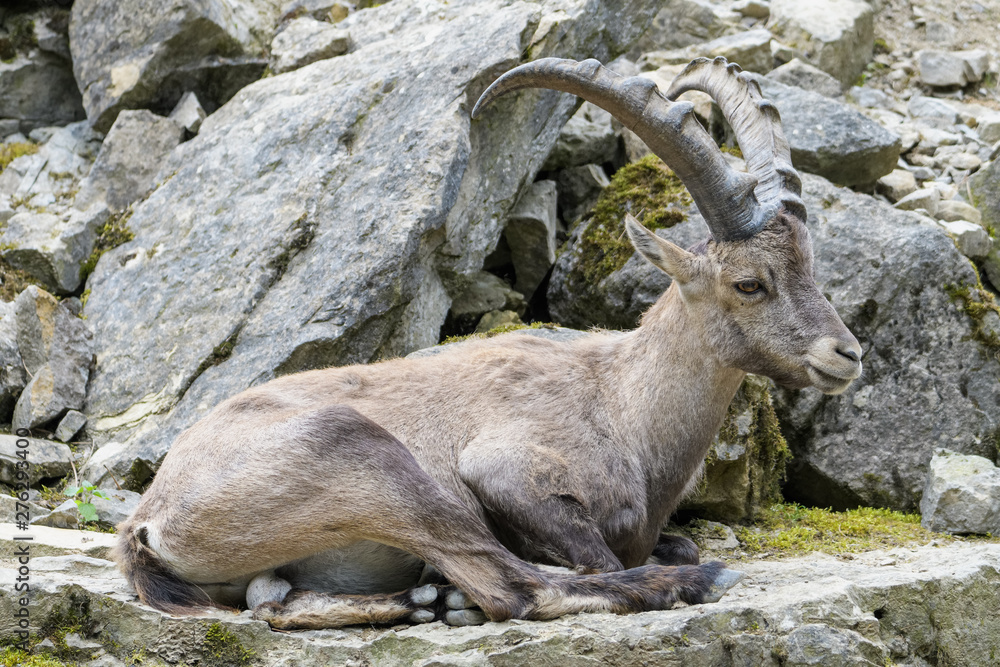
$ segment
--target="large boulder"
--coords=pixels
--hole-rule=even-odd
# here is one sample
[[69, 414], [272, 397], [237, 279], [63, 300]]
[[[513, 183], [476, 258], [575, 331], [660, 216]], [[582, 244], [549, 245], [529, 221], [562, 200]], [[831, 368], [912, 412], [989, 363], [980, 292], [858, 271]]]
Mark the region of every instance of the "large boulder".
[[798, 0], [771, 0], [769, 28], [787, 44], [803, 53], [808, 62], [836, 78], [844, 86], [850, 85], [861, 72], [872, 58], [874, 41], [874, 12], [870, 4], [862, 0], [811, 0], [805, 3]]
[[817, 174], [840, 185], [869, 185], [896, 168], [901, 146], [900, 137], [848, 106], [822, 95], [761, 77], [759, 81], [765, 98], [774, 103], [780, 114], [785, 135], [788, 141], [794, 166], [799, 170]]
[[964, 455], [945, 449], [939, 449], [934, 454], [929, 466], [929, 471], [920, 507], [923, 527], [934, 531], [964, 534], [972, 533], [997, 535], [1000, 531], [1000, 470], [989, 460], [980, 456]]
[[[841, 396], [825, 396], [814, 390], [778, 390], [774, 395], [777, 412], [793, 455], [785, 494], [803, 502], [843, 508], [865, 503], [914, 510], [920, 498], [933, 449], [944, 446], [966, 453], [990, 457], [1000, 430], [1000, 417], [990, 406], [1000, 405], [1000, 364], [997, 359], [1000, 320], [976, 285], [975, 269], [941, 228], [920, 215], [896, 210], [872, 198], [841, 189], [820, 178], [803, 175], [803, 198], [809, 211], [818, 282], [863, 346], [864, 377]], [[595, 222], [585, 219], [560, 251], [548, 291], [553, 319], [574, 326], [632, 327], [670, 281], [626, 248], [610, 265], [602, 251], [601, 238], [617, 238], [615, 227], [600, 234], [588, 231]], [[685, 221], [656, 232], [680, 245], [690, 245], [707, 236], [707, 228], [695, 211], [688, 209]]]
[[69, 32], [74, 72], [88, 117], [97, 130], [107, 132], [121, 109], [151, 108], [165, 114], [171, 110], [185, 92], [192, 91], [213, 110], [233, 96], [237, 91], [261, 76], [268, 62], [265, 53], [276, 25], [279, 3], [275, 0], [171, 0], [167, 4], [156, 0], [136, 0], [127, 4], [114, 0], [79, 0], [73, 4]]
[[[175, 150], [160, 171], [158, 188], [135, 211], [128, 223], [136, 239], [104, 254], [88, 284], [92, 292], [84, 310], [101, 346], [87, 401], [88, 431], [102, 442], [115, 438], [115, 458], [104, 463], [124, 476], [136, 461], [153, 469], [178, 433], [226, 397], [277, 375], [334, 364], [365, 362], [435, 344], [460, 278], [478, 272], [498, 240], [510, 210], [551, 149], [576, 104], [575, 98], [550, 91], [523, 92], [504, 99], [473, 123], [468, 116], [475, 99], [495, 77], [521, 60], [523, 54], [608, 58], [638, 36], [658, 3], [636, 0], [614, 10], [582, 1], [513, 4], [498, 10], [493, 2], [455, 3], [397, 0], [350, 16], [339, 24], [352, 35], [352, 53], [254, 83], [205, 121], [197, 137]], [[103, 468], [90, 479], [112, 484]]]

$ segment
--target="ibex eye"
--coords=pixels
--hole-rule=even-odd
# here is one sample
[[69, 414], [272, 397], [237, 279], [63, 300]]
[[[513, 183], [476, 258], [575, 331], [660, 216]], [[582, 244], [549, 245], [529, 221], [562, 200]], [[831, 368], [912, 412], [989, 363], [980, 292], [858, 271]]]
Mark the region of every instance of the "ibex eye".
[[761, 290], [762, 288], [761, 284], [758, 281], [752, 280], [748, 281], [744, 281], [736, 283], [736, 287], [741, 291], [748, 294], [757, 292]]

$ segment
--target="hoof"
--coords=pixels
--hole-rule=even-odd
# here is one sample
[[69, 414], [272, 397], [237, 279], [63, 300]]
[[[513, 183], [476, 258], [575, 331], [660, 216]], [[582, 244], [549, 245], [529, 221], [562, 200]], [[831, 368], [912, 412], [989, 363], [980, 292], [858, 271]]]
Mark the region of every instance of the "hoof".
[[437, 618], [435, 612], [429, 609], [421, 609], [416, 611], [415, 611], [409, 616], [409, 620], [415, 624], [422, 624], [432, 622]]
[[445, 599], [446, 606], [450, 609], [455, 610], [460, 610], [476, 606], [460, 589], [452, 589], [447, 595]]
[[712, 585], [703, 597], [702, 603], [711, 603], [718, 602], [723, 596], [727, 592], [743, 579], [745, 574], [740, 571], [725, 569], [719, 571]]
[[480, 611], [473, 609], [449, 610], [445, 616], [445, 621], [448, 625], [455, 626], [459, 626], [482, 625], [488, 621], [487, 617]]
[[423, 607], [433, 603], [438, 597], [438, 591], [436, 587], [432, 585], [426, 585], [415, 588], [410, 591], [410, 599], [414, 605]]

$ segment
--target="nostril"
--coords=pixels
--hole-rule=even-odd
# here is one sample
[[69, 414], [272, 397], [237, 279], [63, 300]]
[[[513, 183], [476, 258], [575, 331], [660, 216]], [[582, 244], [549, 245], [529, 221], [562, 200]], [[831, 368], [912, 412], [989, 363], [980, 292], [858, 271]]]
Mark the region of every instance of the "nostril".
[[837, 347], [837, 353], [844, 357], [849, 359], [854, 362], [859, 362], [860, 360], [859, 353], [855, 349], [851, 348], [841, 347]]

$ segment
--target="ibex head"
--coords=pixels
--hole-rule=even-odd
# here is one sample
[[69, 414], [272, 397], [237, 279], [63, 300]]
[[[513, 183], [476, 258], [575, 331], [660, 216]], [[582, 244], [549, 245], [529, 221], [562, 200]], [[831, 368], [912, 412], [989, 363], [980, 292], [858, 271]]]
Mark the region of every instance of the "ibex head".
[[[712, 232], [711, 238], [690, 252], [658, 237], [628, 215], [626, 227], [633, 244], [645, 258], [672, 277], [690, 315], [690, 325], [698, 327], [723, 364], [768, 377], [791, 387], [814, 386], [831, 395], [844, 391], [861, 373], [861, 347], [815, 284], [811, 245], [798, 175], [793, 168], [777, 110], [762, 97], [758, 84], [722, 58], [694, 60], [678, 77], [664, 96], [648, 78], [619, 76], [593, 60], [581, 62], [547, 58], [515, 68], [496, 81], [481, 97], [472, 116], [502, 94], [525, 87], [542, 87], [573, 93], [609, 111], [637, 135], [676, 172], [687, 187]], [[691, 103], [671, 101], [690, 89], [710, 93], [733, 128], [745, 158], [748, 172], [736, 171], [694, 117]]]

